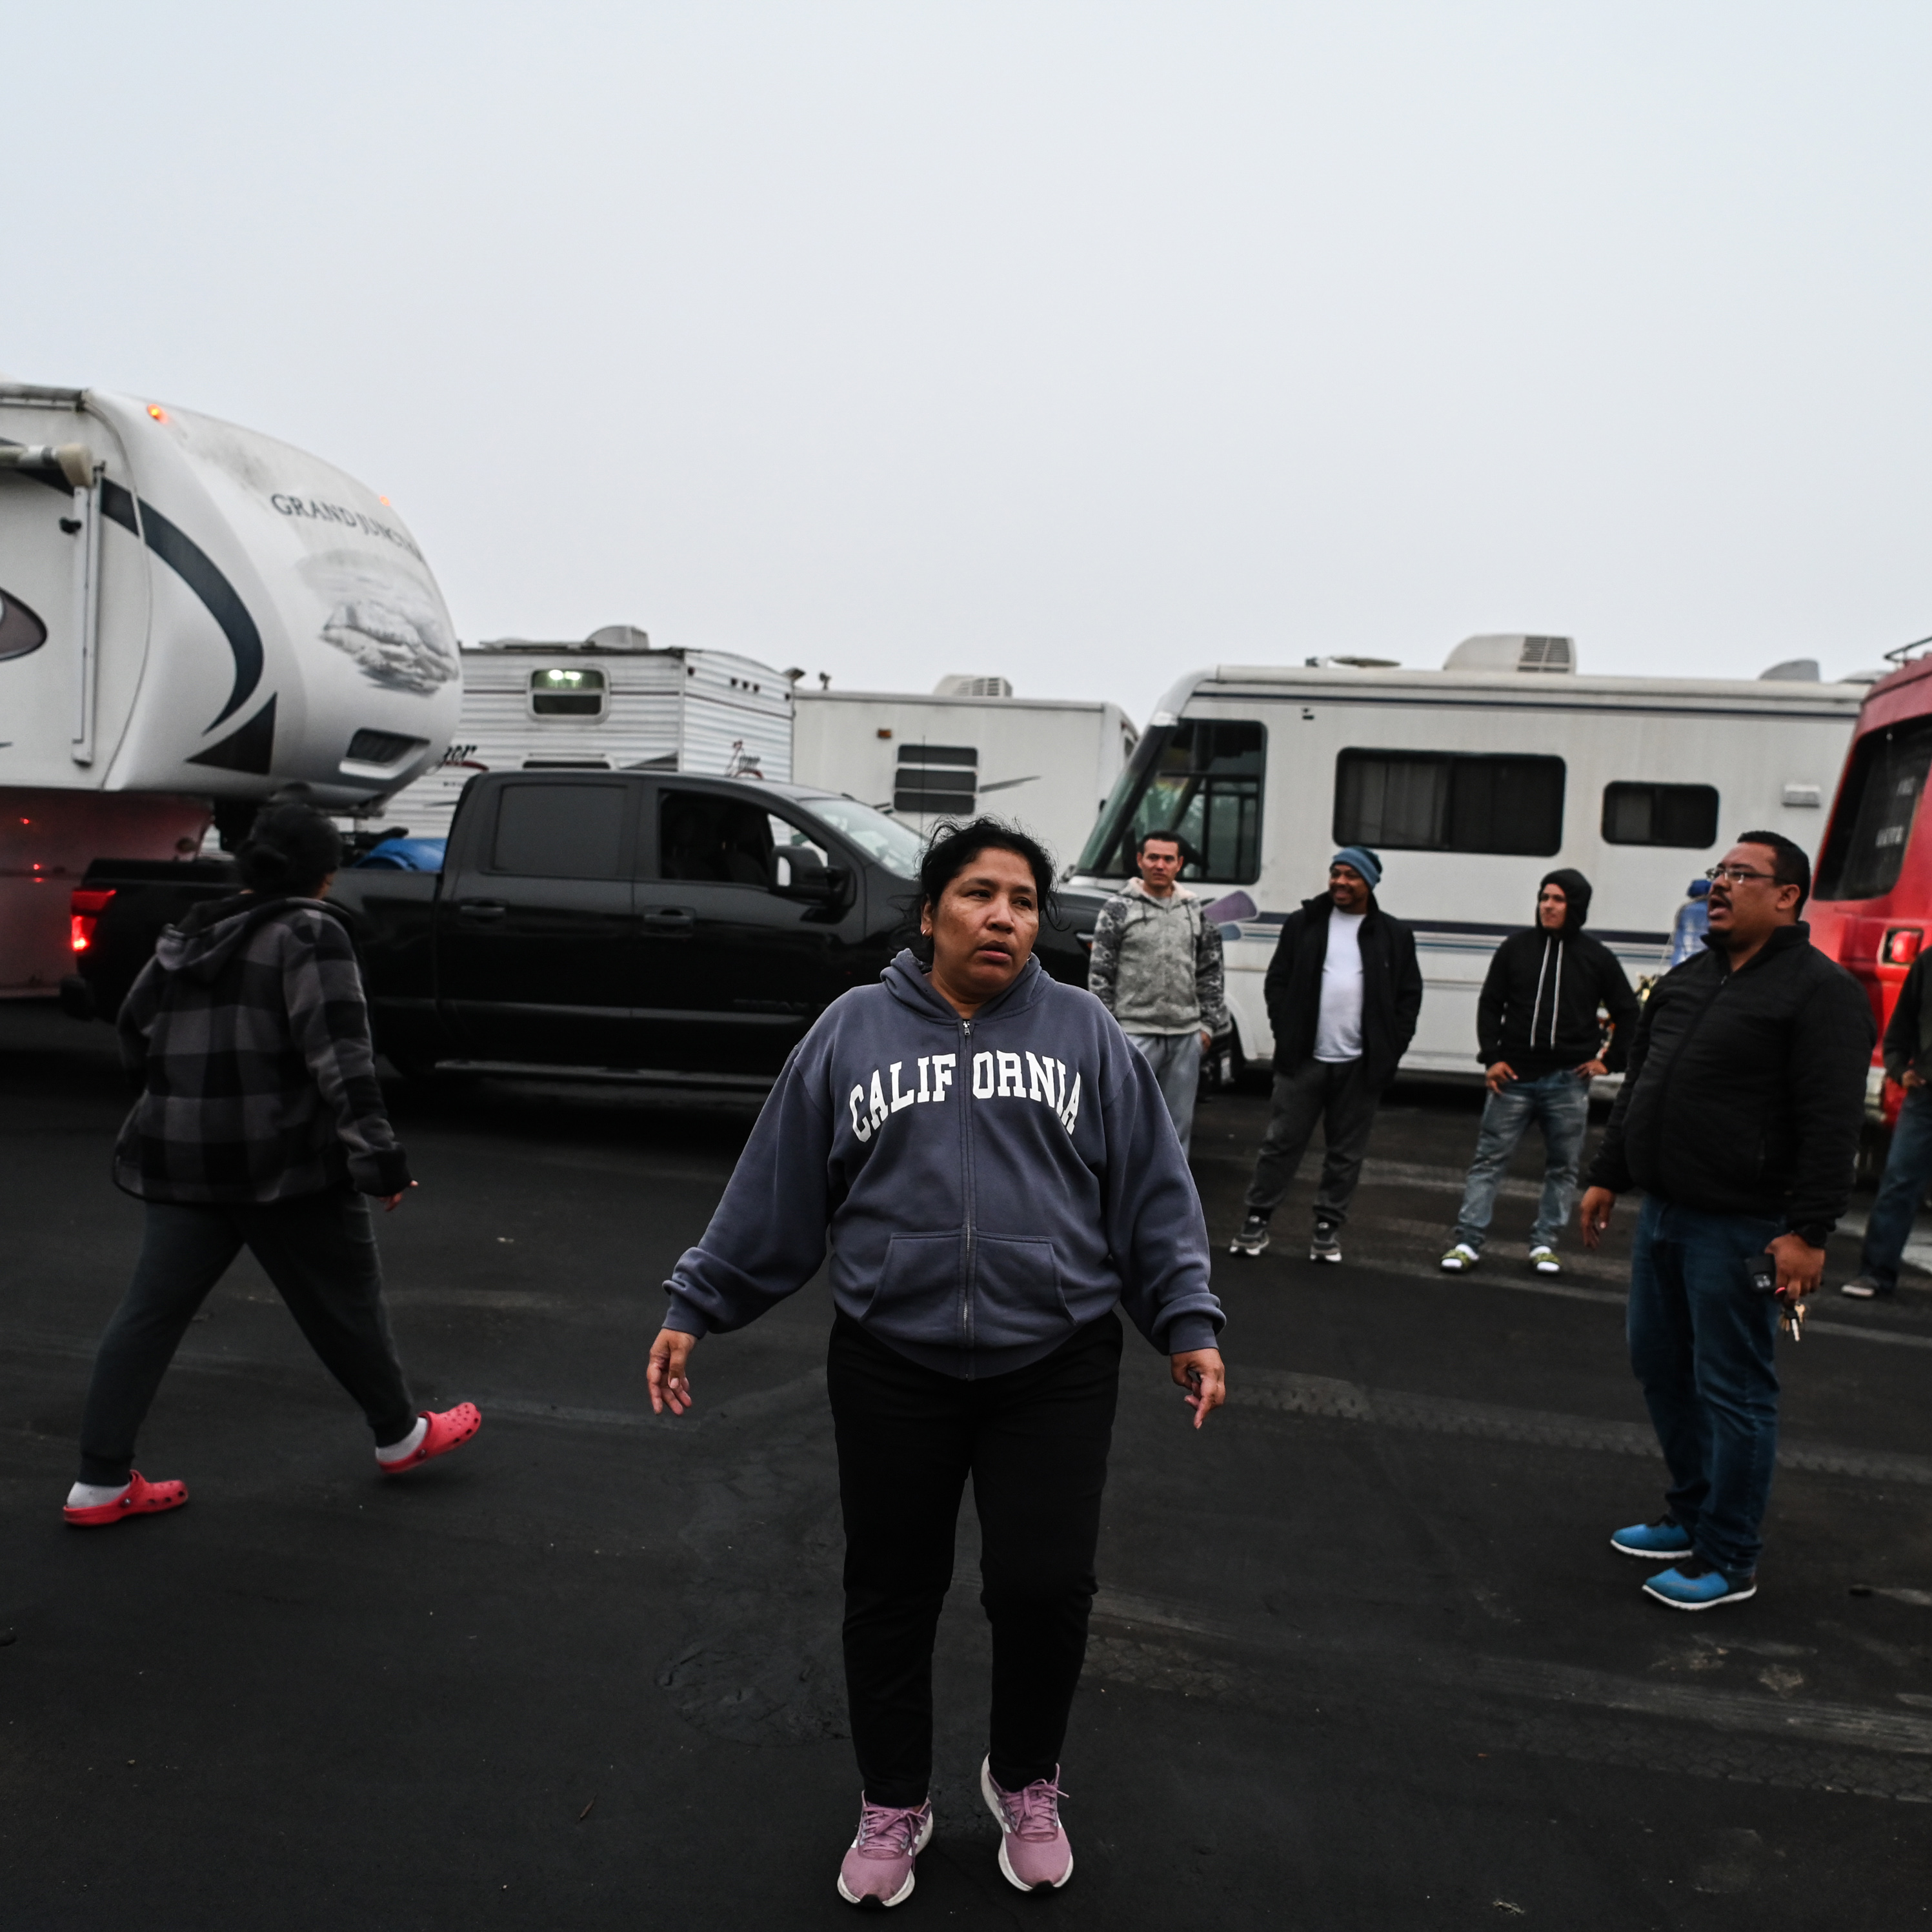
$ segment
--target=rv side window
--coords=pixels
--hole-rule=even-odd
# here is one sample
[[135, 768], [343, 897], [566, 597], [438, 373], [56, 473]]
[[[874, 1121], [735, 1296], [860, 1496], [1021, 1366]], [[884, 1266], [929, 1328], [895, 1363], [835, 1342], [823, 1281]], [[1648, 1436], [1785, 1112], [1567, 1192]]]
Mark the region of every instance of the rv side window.
[[1337, 844], [1359, 843], [1394, 848], [1531, 856], [1553, 856], [1561, 847], [1565, 766], [1562, 758], [1546, 756], [1492, 755], [1350, 749], [1338, 754], [1333, 830]]
[[530, 703], [532, 715], [537, 717], [600, 718], [605, 714], [607, 693], [605, 674], [601, 669], [560, 667], [536, 670], [530, 676]]
[[1856, 742], [1814, 890], [1825, 900], [1860, 900], [1890, 892], [1897, 884], [1932, 759], [1932, 722], [1925, 721], [1890, 731], [1871, 731]]
[[978, 758], [976, 748], [904, 743], [898, 747], [894, 782], [893, 810], [899, 814], [970, 815], [976, 808]]
[[1600, 834], [1610, 843], [1704, 850], [1717, 842], [1720, 797], [1714, 788], [1706, 785], [1617, 782], [1605, 787]]
[[1144, 830], [1161, 830], [1178, 833], [1189, 858], [1181, 878], [1247, 884], [1258, 878], [1261, 863], [1261, 806], [1267, 734], [1259, 722], [1185, 719], [1150, 733], [1118, 784], [1079, 863], [1080, 871], [1096, 873], [1132, 873], [1137, 837]]
[[613, 878], [620, 876], [625, 819], [631, 788], [624, 784], [532, 783], [508, 784], [500, 791], [490, 869], [528, 878]]

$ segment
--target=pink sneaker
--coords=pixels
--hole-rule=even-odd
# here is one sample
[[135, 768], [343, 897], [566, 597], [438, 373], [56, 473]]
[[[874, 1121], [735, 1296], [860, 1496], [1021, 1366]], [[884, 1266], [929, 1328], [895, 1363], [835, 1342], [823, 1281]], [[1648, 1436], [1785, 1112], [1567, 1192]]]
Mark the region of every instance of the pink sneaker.
[[1070, 1876], [1073, 1863], [1070, 1841], [1059, 1821], [1058, 1806], [1063, 1793], [1057, 1778], [1035, 1780], [1016, 1793], [1006, 1791], [992, 1778], [989, 1757], [982, 1764], [982, 1793], [1000, 1825], [1003, 1835], [998, 1862], [1002, 1872], [1015, 1887], [1027, 1891], [1063, 1886]]
[[914, 1862], [930, 1839], [934, 1826], [930, 1798], [916, 1808], [874, 1805], [862, 1798], [862, 1815], [858, 1832], [843, 1861], [838, 1882], [839, 1896], [854, 1905], [885, 1908], [898, 1906], [911, 1894], [915, 1886]]

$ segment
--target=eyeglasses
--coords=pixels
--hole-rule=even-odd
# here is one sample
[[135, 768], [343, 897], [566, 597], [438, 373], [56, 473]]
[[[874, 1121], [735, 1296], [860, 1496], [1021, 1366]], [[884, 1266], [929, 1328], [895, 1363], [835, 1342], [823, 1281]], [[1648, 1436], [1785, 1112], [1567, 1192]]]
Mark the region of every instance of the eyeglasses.
[[1739, 866], [1720, 866], [1709, 868], [1704, 875], [1712, 883], [1724, 882], [1735, 885], [1751, 880], [1772, 880], [1775, 878], [1773, 873], [1754, 871]]

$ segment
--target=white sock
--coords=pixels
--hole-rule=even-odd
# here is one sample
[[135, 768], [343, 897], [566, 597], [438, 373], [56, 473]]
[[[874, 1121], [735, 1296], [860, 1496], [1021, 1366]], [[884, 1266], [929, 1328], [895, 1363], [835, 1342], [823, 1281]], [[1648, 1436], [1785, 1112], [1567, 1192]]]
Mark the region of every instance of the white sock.
[[396, 1443], [377, 1447], [375, 1452], [379, 1462], [390, 1462], [402, 1460], [413, 1453], [421, 1444], [428, 1433], [428, 1418], [420, 1415], [410, 1434]]
[[67, 1499], [66, 1507], [71, 1508], [94, 1508], [112, 1503], [127, 1493], [131, 1486], [131, 1481], [117, 1485], [93, 1485], [80, 1482], [74, 1483]]

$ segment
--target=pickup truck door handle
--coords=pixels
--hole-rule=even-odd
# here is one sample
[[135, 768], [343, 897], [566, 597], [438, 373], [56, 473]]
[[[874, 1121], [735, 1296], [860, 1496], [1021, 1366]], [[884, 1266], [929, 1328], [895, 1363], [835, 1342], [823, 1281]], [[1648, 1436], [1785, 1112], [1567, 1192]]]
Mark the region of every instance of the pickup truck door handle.
[[506, 902], [486, 900], [466, 899], [457, 902], [456, 910], [460, 916], [470, 920], [486, 921], [500, 920], [506, 916], [508, 908]]
[[696, 920], [694, 910], [688, 908], [659, 908], [646, 909], [641, 916], [646, 932], [672, 938], [690, 937], [694, 934]]

